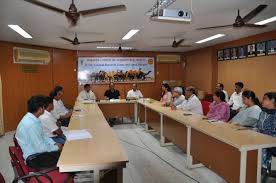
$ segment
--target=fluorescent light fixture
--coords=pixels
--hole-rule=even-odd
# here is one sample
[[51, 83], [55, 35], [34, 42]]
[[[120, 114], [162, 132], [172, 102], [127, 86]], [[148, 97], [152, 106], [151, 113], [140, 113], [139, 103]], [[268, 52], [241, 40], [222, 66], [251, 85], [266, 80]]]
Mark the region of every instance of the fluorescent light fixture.
[[202, 40], [196, 42], [194, 42], [198, 44], [210, 41], [221, 37], [226, 36], [223, 34], [219, 34], [212, 36]]
[[[118, 45], [117, 47], [113, 46], [112, 46], [97, 46], [97, 49], [119, 49]], [[122, 47], [123, 50], [129, 50], [133, 49], [133, 47]]]
[[274, 21], [276, 21], [276, 16], [269, 18], [265, 20], [260, 21], [255, 23], [255, 25], [264, 25], [270, 23]]
[[133, 36], [138, 32], [140, 31], [137, 29], [133, 29], [129, 31], [122, 39], [123, 40], [127, 40], [131, 38]]
[[17, 25], [8, 25], [8, 26], [19, 34], [25, 38], [31, 38], [33, 37], [29, 34], [19, 26]]

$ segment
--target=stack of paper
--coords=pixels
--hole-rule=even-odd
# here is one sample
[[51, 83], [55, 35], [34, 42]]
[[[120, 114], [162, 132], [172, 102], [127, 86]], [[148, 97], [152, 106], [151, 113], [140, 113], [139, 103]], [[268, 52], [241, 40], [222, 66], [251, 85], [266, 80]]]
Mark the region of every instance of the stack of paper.
[[67, 140], [70, 141], [76, 140], [87, 139], [92, 138], [92, 136], [87, 130], [83, 129], [84, 130], [69, 130], [64, 132], [64, 136], [65, 135]]

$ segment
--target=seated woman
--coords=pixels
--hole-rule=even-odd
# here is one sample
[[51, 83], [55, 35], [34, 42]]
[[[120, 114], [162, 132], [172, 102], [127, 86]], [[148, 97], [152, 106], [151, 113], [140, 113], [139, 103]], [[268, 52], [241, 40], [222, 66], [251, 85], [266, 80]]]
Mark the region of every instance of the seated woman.
[[259, 118], [261, 111], [262, 111], [260, 107], [261, 105], [258, 99], [253, 91], [247, 90], [242, 93], [243, 104], [246, 106], [240, 109], [238, 113], [230, 122], [230, 123], [235, 124], [242, 126], [249, 126], [254, 127], [256, 124]]
[[[260, 114], [259, 121], [258, 119], [257, 126], [257, 132], [271, 136], [276, 137], [276, 92], [269, 92], [265, 94], [264, 95], [262, 103], [263, 110]], [[262, 164], [263, 171], [265, 174], [269, 170], [271, 165], [272, 155], [274, 153], [276, 153], [276, 149], [275, 148], [271, 148], [269, 149], [264, 149], [263, 151]]]
[[166, 106], [170, 105], [172, 97], [171, 89], [169, 85], [167, 83], [163, 83], [162, 86], [162, 93], [161, 100], [160, 100], [164, 106]]
[[230, 116], [230, 108], [228, 104], [227, 104], [225, 100], [225, 96], [224, 92], [220, 91], [216, 91], [213, 96], [213, 98], [214, 102], [210, 104], [210, 109], [207, 115], [208, 119], [214, 120], [218, 120], [222, 121], [227, 122]]

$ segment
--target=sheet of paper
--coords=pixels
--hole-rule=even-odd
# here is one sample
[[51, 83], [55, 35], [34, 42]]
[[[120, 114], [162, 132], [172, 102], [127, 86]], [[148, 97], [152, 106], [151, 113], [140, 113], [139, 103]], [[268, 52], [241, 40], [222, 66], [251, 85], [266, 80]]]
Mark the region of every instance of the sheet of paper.
[[85, 104], [90, 104], [95, 103], [95, 100], [83, 100], [82, 103]]
[[64, 134], [66, 137], [68, 141], [79, 140], [85, 139], [89, 139], [93, 137], [92, 136], [87, 130], [83, 129], [84, 130], [68, 130], [64, 132]]
[[110, 102], [119, 102], [121, 100], [119, 99], [110, 99]]

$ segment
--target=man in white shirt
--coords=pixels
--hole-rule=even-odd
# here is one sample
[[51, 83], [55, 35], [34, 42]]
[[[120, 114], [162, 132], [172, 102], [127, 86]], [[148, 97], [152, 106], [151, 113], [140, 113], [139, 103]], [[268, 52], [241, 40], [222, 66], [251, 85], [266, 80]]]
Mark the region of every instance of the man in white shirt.
[[89, 84], [85, 84], [84, 86], [84, 90], [80, 92], [77, 99], [80, 100], [96, 100], [96, 97], [93, 91], [91, 91], [91, 88]]
[[42, 121], [41, 122], [44, 134], [49, 137], [53, 139], [56, 143], [63, 144], [65, 143], [66, 138], [63, 134], [63, 132], [60, 127], [60, 126], [57, 125], [57, 121], [55, 117], [51, 114], [51, 112], [54, 108], [53, 103], [53, 99], [50, 97], [46, 97], [45, 100], [45, 109], [44, 113], [38, 118]]
[[216, 89], [221, 91], [224, 92], [225, 96], [225, 101], [228, 102], [229, 101], [229, 97], [227, 91], [224, 90], [224, 85], [222, 83], [218, 83], [216, 87]]
[[195, 94], [196, 94], [196, 91], [194, 87], [187, 87], [185, 91], [185, 96], [186, 100], [181, 103], [183, 104], [181, 104], [176, 107], [177, 106], [172, 106], [172, 110], [180, 109], [182, 110], [186, 110], [191, 112], [197, 114], [203, 115], [203, 111], [201, 102], [200, 101]]
[[175, 87], [173, 90], [173, 100], [171, 100], [171, 106], [176, 106], [176, 107], [182, 104], [185, 100], [185, 96], [183, 94], [183, 89], [180, 87]]
[[128, 91], [127, 95], [127, 99], [136, 99], [143, 98], [143, 96], [140, 90], [138, 89], [137, 84], [133, 84], [132, 87], [132, 89]]
[[230, 119], [231, 119], [238, 113], [240, 108], [244, 107], [243, 101], [242, 98], [242, 90], [244, 86], [245, 85], [241, 82], [236, 82], [235, 85], [235, 91], [231, 96], [229, 101], [228, 102], [229, 106], [231, 106]]
[[63, 88], [60, 86], [56, 86], [52, 92], [51, 91], [50, 95], [53, 99], [53, 102], [54, 108], [51, 112], [56, 119], [62, 121], [62, 126], [66, 126], [66, 128], [69, 124], [69, 121], [72, 114], [72, 110], [67, 109], [64, 105], [61, 99], [61, 98], [63, 94]]

